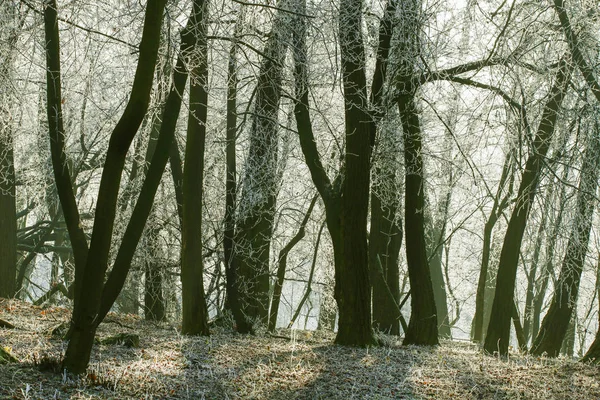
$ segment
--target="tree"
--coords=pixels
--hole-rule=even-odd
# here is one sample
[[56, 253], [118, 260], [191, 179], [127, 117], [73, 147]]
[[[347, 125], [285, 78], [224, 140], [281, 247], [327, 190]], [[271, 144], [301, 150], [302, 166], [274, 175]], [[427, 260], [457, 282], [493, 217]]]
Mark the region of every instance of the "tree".
[[[223, 246], [226, 280], [226, 304], [231, 310], [239, 333], [247, 333], [252, 332], [252, 325], [247, 321], [242, 309], [238, 279], [238, 268], [234, 254], [235, 218], [237, 183], [236, 150], [237, 122], [237, 90], [238, 80], [236, 70], [236, 57], [238, 44], [234, 42], [231, 46], [228, 61], [227, 93], [226, 110], [226, 170], [225, 207], [223, 237]], [[240, 22], [239, 19], [236, 24], [236, 40]]]
[[[76, 301], [71, 336], [63, 364], [69, 371], [79, 373], [84, 371], [88, 362], [96, 328], [107, 313], [122, 287], [128, 272], [132, 257], [151, 209], [152, 203], [166, 164], [168, 160], [181, 101], [180, 95], [187, 79], [186, 61], [195, 44], [196, 36], [191, 28], [192, 17], [188, 21], [189, 25], [183, 30], [181, 50], [174, 73], [173, 83], [166, 105], [156, 150], [114, 264], [106, 284], [102, 284], [107, 265], [108, 247], [106, 241], [111, 235], [119, 180], [123, 165], [126, 149], [130, 144], [148, 105], [150, 88], [156, 62], [164, 2], [150, 2], [147, 6], [138, 67], [134, 81], [130, 103], [112, 135], [99, 192], [95, 223], [90, 250], [90, 254], [94, 254], [94, 238], [99, 235], [98, 255], [90, 265], [86, 265], [83, 278], [83, 284], [89, 296], [78, 298], [80, 310]], [[100, 264], [100, 256], [104, 256], [105, 262]], [[107, 222], [102, 217], [111, 217]]]
[[206, 30], [207, 1], [203, 0], [195, 0], [188, 32], [196, 38], [196, 47], [189, 61], [192, 66], [190, 84], [190, 109], [188, 121], [185, 157], [183, 176], [183, 207], [181, 271], [182, 289], [182, 309], [183, 313], [182, 330], [184, 334], [209, 335], [208, 322], [208, 312], [204, 293], [203, 274], [204, 268], [202, 256], [202, 214], [204, 159], [208, 95], [206, 87], [208, 82]]
[[2, 41], [0, 47], [4, 56], [0, 63], [0, 227], [0, 283], [0, 297], [12, 297], [16, 294], [17, 254], [17, 227], [16, 204], [16, 178], [14, 161], [13, 138], [12, 126], [14, 122], [11, 113], [11, 91], [10, 86], [13, 73], [13, 67], [15, 48], [19, 33], [19, 30], [23, 23], [25, 15], [21, 15], [15, 2], [3, 2], [0, 6], [0, 12], [3, 16], [0, 20], [0, 37]]
[[[482, 342], [485, 335], [484, 328], [484, 316], [486, 308], [485, 305], [494, 299], [485, 292], [489, 281], [489, 268], [493, 228], [510, 202], [514, 180], [514, 174], [513, 170], [514, 156], [512, 150], [507, 153], [496, 193], [494, 197], [492, 209], [484, 224], [482, 256], [476, 292], [475, 314], [474, 315], [472, 339], [477, 342]], [[504, 190], [506, 192], [503, 196]]]
[[396, 0], [391, 0], [387, 2], [383, 18], [380, 22], [376, 64], [370, 95], [370, 102], [372, 111], [373, 135], [377, 130], [376, 147], [380, 151], [373, 156], [373, 166], [370, 201], [369, 263], [370, 279], [372, 287], [372, 300], [373, 326], [382, 331], [397, 335], [400, 333], [400, 324], [394, 308], [400, 301], [399, 281], [400, 277], [398, 261], [403, 236], [402, 221], [400, 214], [400, 207], [398, 177], [398, 145], [394, 127], [386, 125], [383, 118], [386, 114], [385, 89], [391, 38], [393, 31], [393, 20], [396, 10]]
[[288, 0], [282, 0], [278, 6], [269, 36], [263, 50], [263, 56], [256, 84], [256, 92], [250, 132], [250, 142], [243, 181], [243, 186], [237, 214], [237, 223], [234, 241], [234, 257], [241, 291], [242, 305], [248, 317], [257, 319], [265, 324], [268, 320], [269, 298], [270, 252], [278, 184], [277, 173], [278, 145], [278, 118], [281, 95], [284, 63], [289, 41], [289, 12], [284, 11], [289, 5]]
[[543, 160], [548, 151], [555, 128], [559, 110], [563, 100], [566, 95], [570, 79], [571, 67], [567, 59], [562, 59], [559, 64], [554, 83], [549, 93], [533, 143], [533, 147], [525, 165], [520, 184], [515, 205], [509, 221], [500, 256], [496, 285], [496, 289], [484, 346], [485, 351], [491, 354], [496, 351], [505, 356], [508, 352], [511, 317], [513, 311], [514, 293], [517, 268], [521, 244], [529, 212], [534, 199], [543, 166]]
[[398, 93], [397, 101], [403, 133], [405, 168], [405, 211], [406, 253], [411, 291], [411, 314], [408, 327], [403, 344], [438, 345], [438, 324], [432, 283], [427, 256], [423, 210], [425, 205], [424, 200], [424, 189], [422, 147], [422, 135], [418, 113], [416, 107], [416, 95], [418, 87], [414, 81], [414, 70], [420, 51], [418, 19], [421, 5], [418, 0], [402, 2], [400, 13], [400, 39], [396, 51], [400, 60], [395, 80]]
[[530, 351], [535, 355], [546, 353], [550, 356], [558, 356], [570, 323], [577, 303], [581, 276], [587, 251], [592, 223], [592, 218], [595, 207], [595, 194], [597, 190], [600, 164], [600, 149], [599, 128], [597, 120], [589, 131], [588, 143], [582, 163], [580, 179], [577, 196], [577, 213], [573, 222], [565, 256], [563, 261], [559, 278], [557, 282], [550, 307], [543, 321], [539, 332]]

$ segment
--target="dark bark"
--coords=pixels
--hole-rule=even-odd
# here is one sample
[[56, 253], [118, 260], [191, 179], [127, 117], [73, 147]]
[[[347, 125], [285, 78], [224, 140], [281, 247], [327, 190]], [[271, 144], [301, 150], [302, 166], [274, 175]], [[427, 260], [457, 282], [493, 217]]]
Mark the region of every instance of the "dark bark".
[[339, 23], [339, 38], [345, 111], [345, 136], [346, 144], [344, 162], [345, 171], [341, 192], [340, 245], [340, 262], [336, 267], [335, 297], [338, 305], [339, 315], [338, 331], [335, 342], [344, 345], [356, 345], [363, 346], [373, 344], [374, 338], [371, 326], [371, 296], [368, 263], [367, 224], [370, 184], [370, 163], [373, 126], [369, 109], [365, 71], [365, 58], [362, 34], [362, 0], [342, 0], [340, 8]]
[[[264, 323], [268, 321], [269, 293], [269, 272], [270, 250], [275, 211], [278, 180], [277, 168], [278, 148], [278, 117], [281, 94], [284, 63], [289, 41], [289, 22], [290, 14], [278, 10], [263, 52], [267, 57], [263, 57], [256, 85], [256, 93], [249, 145], [241, 198], [239, 204], [236, 231], [234, 241], [234, 255], [241, 291], [242, 305], [247, 315]], [[287, 8], [287, 0], [282, 0], [279, 4], [279, 8]]]
[[[96, 329], [103, 316], [99, 316], [103, 292], [109, 291], [112, 298], [111, 306], [123, 285], [115, 286], [102, 285], [108, 265], [108, 256], [116, 211], [117, 197], [126, 154], [147, 110], [158, 51], [160, 34], [165, 0], [150, 0], [147, 5], [145, 17], [139, 58], [130, 98], [122, 116], [111, 135], [98, 195], [92, 238], [88, 256], [83, 265], [76, 252], [76, 289], [75, 305], [70, 338], [63, 364], [64, 368], [73, 373], [82, 373], [87, 369]], [[52, 7], [46, 7], [46, 15], [47, 37], [54, 37], [58, 48], [58, 34], [56, 16], [56, 10]], [[66, 218], [67, 210], [71, 210], [61, 196], [61, 203]], [[63, 163], [54, 166], [55, 174], [60, 175], [57, 170], [62, 171]], [[57, 71], [57, 68], [49, 68], [49, 87], [52, 86], [50, 71]]]
[[521, 180], [516, 203], [509, 221], [500, 256], [498, 272], [496, 282], [496, 289], [488, 328], [484, 346], [485, 351], [491, 354], [497, 351], [502, 355], [507, 355], [510, 336], [510, 324], [517, 268], [521, 244], [527, 220], [535, 195], [546, 155], [554, 132], [559, 109], [563, 99], [566, 95], [571, 70], [569, 62], [563, 59], [559, 64], [557, 75], [553, 86], [550, 91], [548, 100], [544, 108], [539, 126], [533, 144], [532, 151], [527, 160]]
[[[546, 245], [546, 256], [540, 276], [537, 280], [533, 304], [533, 311], [532, 319], [531, 336], [534, 340], [538, 334], [541, 318], [541, 313], [550, 279], [554, 280], [554, 255], [557, 241], [560, 232], [563, 228], [562, 224], [566, 203], [568, 198], [566, 185], [562, 185], [556, 208], [558, 212], [553, 222], [552, 230], [549, 235]], [[567, 162], [565, 163], [561, 177], [561, 182], [566, 182], [570, 168]]]
[[237, 44], [233, 43], [230, 50], [228, 65], [228, 82], [226, 124], [226, 191], [223, 242], [226, 282], [226, 304], [232, 312], [238, 333], [244, 334], [253, 332], [252, 326], [247, 320], [242, 310], [238, 281], [238, 268], [233, 255], [235, 228], [235, 217], [237, 185], [236, 156], [237, 114], [237, 67], [236, 56]]
[[158, 248], [159, 244], [157, 238], [159, 234], [160, 230], [156, 221], [150, 221], [151, 228], [147, 231], [146, 247], [147, 255], [144, 264], [145, 274], [144, 289], [144, 316], [146, 321], [164, 321], [166, 318], [165, 302], [163, 292], [162, 266], [159, 259]]
[[[87, 261], [88, 247], [87, 240], [80, 222], [80, 218], [73, 190], [70, 167], [67, 162], [65, 147], [65, 133], [62, 112], [61, 77], [60, 60], [60, 49], [56, 0], [47, 0], [44, 4], [44, 17], [46, 52], [47, 112], [51, 155], [54, 178], [63, 213], [75, 259], [75, 300], [79, 297], [83, 283], [83, 273]], [[74, 316], [78, 314], [77, 303], [74, 312]]]
[[188, 120], [186, 145], [183, 178], [183, 215], [181, 261], [182, 303], [182, 333], [190, 335], [209, 335], [208, 318], [208, 312], [204, 290], [202, 247], [202, 215], [203, 193], [204, 159], [208, 95], [207, 91], [208, 81], [207, 49], [206, 34], [207, 24], [206, 19], [207, 2], [203, 0], [195, 0], [191, 29], [196, 38], [196, 49], [191, 60], [194, 67], [191, 71], [190, 86], [190, 108]]
[[[14, 163], [13, 144], [10, 120], [4, 112], [8, 113], [8, 109], [4, 110], [5, 105], [0, 104], [0, 228], [0, 297], [11, 298], [16, 294], [17, 240], [16, 197], [15, 185], [16, 181]], [[0, 77], [3, 76], [1, 69], [0, 71]]]
[[426, 207], [424, 212], [425, 224], [427, 232], [426, 237], [428, 260], [430, 270], [436, 309], [438, 328], [438, 334], [440, 338], [451, 339], [451, 329], [448, 311], [448, 303], [442, 261], [448, 212], [452, 194], [452, 172], [450, 168], [450, 180], [448, 189], [438, 206], [435, 221], [430, 210]]
[[[415, 108], [414, 91], [409, 89], [407, 94], [400, 97], [398, 102], [404, 138], [405, 172], [405, 216], [406, 238], [406, 253], [411, 292], [411, 314], [407, 331], [404, 340], [404, 344], [437, 345], [439, 341], [435, 299], [426, 250], [423, 210], [424, 206], [422, 140], [419, 118]], [[408, 81], [404, 85], [411, 85]]]
[[310, 216], [318, 198], [316, 194], [311, 201], [297, 232], [279, 253], [278, 262], [278, 267], [276, 276], [276, 280], [274, 284], [273, 295], [271, 303], [268, 328], [269, 332], [274, 332], [276, 327], [281, 295], [287, 268], [287, 257], [289, 253], [305, 236], [305, 228], [309, 220]]
[[5, 52], [0, 60], [0, 228], [0, 297], [9, 298], [15, 296], [16, 292], [17, 256], [17, 222], [16, 199], [16, 181], [13, 146], [13, 127], [11, 121], [11, 84], [10, 79], [12, 75], [15, 50], [21, 26], [17, 23], [11, 27], [10, 22], [18, 22], [16, 3], [6, 2], [0, 5], [0, 13], [4, 14], [4, 21], [0, 21], [0, 33], [9, 33], [1, 38], [6, 44]]
[[[509, 151], [506, 156], [501, 176], [491, 212], [486, 221], [484, 227], [481, 265], [478, 280], [478, 284], [476, 294], [476, 305], [474, 318], [472, 339], [476, 342], [482, 342], [485, 335], [484, 328], [484, 319], [486, 300], [489, 296], [485, 291], [490, 279], [489, 264], [492, 245], [492, 235], [493, 229], [499, 218], [509, 204], [509, 200], [512, 193], [512, 189], [514, 180], [513, 167], [513, 152]], [[508, 189], [505, 195], [502, 197], [504, 191], [508, 181]]]
[[[287, 328], [291, 329], [299, 316], [302, 309], [304, 305], [309, 298], [312, 291], [312, 283], [317, 259], [318, 251], [322, 233], [325, 226], [324, 222], [320, 228], [317, 237], [313, 254], [313, 258], [305, 292], [303, 296], [298, 304], [295, 312], [289, 322]], [[310, 309], [306, 316], [309, 317]]]
[[[401, 247], [403, 234], [401, 218], [397, 216], [399, 205], [397, 199], [388, 202], [384, 205], [381, 198], [377, 194], [377, 188], [373, 186], [371, 192], [371, 221], [369, 239], [369, 267], [372, 286], [372, 296], [373, 327], [381, 331], [394, 335], [399, 335], [400, 331], [399, 321], [394, 303], [398, 304], [400, 300], [399, 271], [398, 259]], [[395, 170], [392, 176], [386, 175], [384, 179], [396, 181]], [[395, 196], [395, 194], [388, 193], [387, 196]], [[382, 179], [378, 176], [373, 179]]]
[[[396, 335], [400, 332], [399, 319], [394, 306], [400, 301], [398, 259], [402, 241], [402, 220], [399, 214], [400, 203], [398, 198], [396, 153], [389, 151], [378, 158], [374, 166], [371, 194], [371, 214], [369, 238], [369, 266], [372, 289], [372, 324], [376, 329]], [[372, 147], [379, 123], [386, 113], [384, 106], [384, 87], [387, 76], [388, 61], [393, 30], [393, 20], [396, 10], [396, 0], [388, 0], [379, 29], [379, 38], [376, 61], [370, 93]], [[379, 147], [385, 152], [392, 132], [379, 129]]]
[[598, 137], [598, 126], [591, 131], [583, 162], [577, 196], [577, 210], [571, 231], [566, 252], [549, 310], [544, 318], [539, 332], [533, 344], [531, 352], [535, 355], [547, 354], [552, 357], [558, 356], [562, 345], [577, 302], [581, 276], [587, 251], [595, 204], [595, 195], [598, 184], [598, 172], [600, 165], [600, 141]]
[[137, 246], [140, 240], [153, 205], [155, 195], [171, 153], [171, 147], [174, 143], [175, 129], [180, 112], [182, 99], [180, 94], [184, 91], [188, 76], [187, 64], [196, 42], [196, 38], [191, 28], [193, 14], [188, 21], [188, 25], [181, 31], [181, 39], [180, 52], [173, 74], [171, 87], [164, 110], [159, 134], [154, 152], [145, 178], [130, 219], [128, 223], [112, 269], [103, 291], [100, 308], [97, 319], [101, 321], [106, 316], [124, 284]]
[[422, 145], [422, 135], [419, 117], [416, 107], [416, 95], [418, 87], [415, 81], [415, 69], [420, 56], [421, 48], [419, 37], [419, 15], [421, 11], [421, 1], [413, 0], [400, 3], [398, 30], [399, 39], [396, 51], [401, 55], [395, 80], [396, 96], [401, 121], [404, 146], [405, 178], [405, 232], [407, 265], [411, 289], [411, 314], [408, 327], [403, 344], [434, 345], [439, 344], [436, 306], [426, 248], [424, 218], [424, 191]]

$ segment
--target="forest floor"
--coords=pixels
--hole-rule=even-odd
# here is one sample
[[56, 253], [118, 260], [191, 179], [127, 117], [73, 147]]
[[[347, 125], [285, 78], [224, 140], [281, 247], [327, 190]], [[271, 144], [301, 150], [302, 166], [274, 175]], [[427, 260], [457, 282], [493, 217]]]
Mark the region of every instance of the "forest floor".
[[260, 332], [255, 336], [242, 336], [223, 328], [214, 328], [211, 337], [182, 337], [172, 325], [150, 323], [129, 315], [110, 314], [97, 333], [100, 339], [120, 333], [134, 333], [140, 336], [139, 347], [99, 344], [94, 346], [90, 367], [86, 376], [76, 377], [61, 373], [59, 360], [67, 345], [57, 336], [51, 336], [51, 330], [69, 319], [70, 311], [59, 307], [40, 308], [18, 301], [0, 299], [0, 318], [15, 325], [14, 329], [0, 328], [0, 347], [10, 352], [19, 361], [0, 365], [0, 399], [334, 399], [600, 399], [600, 369], [597, 365], [580, 363], [573, 360], [540, 358], [512, 353], [506, 360], [484, 355], [478, 347], [464, 342], [446, 342], [435, 348], [403, 347], [393, 338], [385, 337], [386, 346], [364, 349], [333, 346], [333, 333], [280, 330], [275, 337]]

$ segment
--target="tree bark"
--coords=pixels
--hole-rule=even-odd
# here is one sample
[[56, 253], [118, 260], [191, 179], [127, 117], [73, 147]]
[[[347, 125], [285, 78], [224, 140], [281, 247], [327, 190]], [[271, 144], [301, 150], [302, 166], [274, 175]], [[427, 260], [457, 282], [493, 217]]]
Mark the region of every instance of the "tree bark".
[[335, 340], [336, 344], [365, 346], [375, 343], [371, 325], [371, 298], [368, 263], [367, 224], [370, 183], [370, 162], [373, 125], [368, 107], [365, 68], [365, 58], [362, 34], [362, 0], [342, 0], [340, 8], [339, 23], [339, 38], [345, 111], [345, 134], [346, 144], [344, 162], [345, 172], [341, 190], [340, 247], [340, 262], [336, 267], [335, 297], [338, 305], [339, 313], [338, 333]]
[[[492, 245], [492, 233], [495, 225], [505, 209], [509, 204], [509, 200], [512, 193], [514, 179], [513, 166], [513, 152], [509, 151], [506, 156], [501, 176], [491, 212], [486, 221], [484, 227], [481, 265], [478, 280], [478, 284], [476, 292], [476, 305], [474, 319], [474, 324], [472, 337], [473, 341], [481, 343], [485, 335], [484, 328], [486, 298], [488, 298], [486, 291], [490, 276], [489, 269], [489, 264]], [[508, 181], [508, 189], [504, 197], [501, 197]]]
[[[102, 318], [99, 315], [103, 292], [108, 288], [112, 298], [111, 305], [123, 285], [116, 287], [102, 285], [108, 265], [108, 256], [114, 223], [120, 179], [128, 149], [141, 123], [148, 106], [157, 56], [165, 0], [150, 0], [147, 5], [145, 17], [139, 58], [130, 98], [123, 115], [112, 132], [99, 190], [91, 246], [84, 266], [76, 255], [76, 277], [77, 287], [70, 339], [63, 363], [64, 368], [73, 373], [83, 373], [88, 365], [96, 329]], [[55, 3], [46, 8], [46, 19], [47, 37], [51, 37], [56, 41], [55, 48], [58, 49], [58, 30]], [[53, 86], [51, 71], [58, 71], [58, 68], [49, 68], [48, 87]], [[54, 165], [55, 174], [59, 174], [64, 164]], [[66, 216], [68, 208], [61, 197], [61, 204]]]
[[[411, 314], [407, 331], [404, 340], [403, 344], [432, 345], [439, 345], [436, 307], [432, 282], [427, 258], [425, 236], [423, 211], [424, 207], [423, 180], [422, 140], [419, 119], [415, 106], [414, 92], [409, 89], [407, 94], [402, 95], [398, 101], [404, 137], [405, 171], [405, 215], [406, 237], [406, 253], [411, 291]], [[411, 85], [408, 81], [404, 85]]]
[[[275, 211], [278, 180], [277, 170], [278, 146], [278, 116], [282, 87], [283, 71], [289, 38], [289, 13], [278, 10], [263, 52], [267, 56], [263, 58], [256, 86], [256, 98], [250, 136], [250, 142], [244, 176], [242, 193], [238, 209], [237, 225], [234, 241], [234, 255], [241, 291], [242, 305], [248, 317], [266, 323], [268, 319], [269, 296], [270, 250]], [[281, 9], [288, 8], [289, 1], [283, 0], [277, 5]]]
[[269, 332], [273, 333], [276, 327], [281, 295], [287, 268], [287, 257], [289, 253], [297, 243], [298, 243], [305, 237], [305, 228], [308, 222], [319, 195], [315, 195], [311, 201], [297, 232], [281, 251], [280, 251], [278, 259], [278, 266], [275, 284], [274, 283], [273, 295], [271, 303], [268, 328]]
[[65, 135], [62, 110], [60, 52], [58, 22], [56, 0], [45, 0], [44, 5], [44, 17], [46, 52], [47, 113], [52, 164], [55, 182], [69, 236], [73, 250], [75, 262], [75, 299], [74, 318], [78, 315], [78, 299], [82, 290], [84, 269], [87, 261], [88, 247], [87, 240], [83, 231], [72, 185], [71, 173], [65, 150]]
[[208, 312], [204, 290], [202, 247], [202, 217], [204, 162], [208, 93], [207, 94], [208, 76], [206, 31], [208, 26], [206, 19], [207, 2], [203, 0], [195, 0], [191, 27], [189, 28], [196, 38], [196, 48], [191, 58], [192, 66], [190, 84], [190, 108], [188, 120], [187, 135], [183, 177], [183, 215], [181, 261], [182, 301], [182, 333], [190, 335], [209, 335], [208, 318]]
[[552, 357], [558, 356], [562, 345], [577, 302], [581, 276], [587, 251], [595, 205], [595, 194], [597, 190], [600, 164], [600, 150], [599, 129], [597, 125], [591, 132], [583, 162], [577, 196], [577, 213], [574, 220], [565, 255], [550, 307], [543, 321], [539, 332], [532, 347], [531, 353], [535, 355], [546, 353]]
[[386, 112], [384, 105], [384, 86], [387, 75], [388, 61], [393, 30], [393, 20], [396, 10], [396, 0], [388, 0], [379, 29], [379, 39], [375, 69], [370, 94], [370, 104], [372, 112], [371, 136], [375, 136], [378, 130], [378, 146], [383, 152], [375, 159], [371, 191], [371, 214], [369, 238], [369, 265], [372, 295], [373, 328], [399, 336], [400, 330], [399, 320], [394, 308], [400, 299], [398, 259], [403, 237], [402, 219], [399, 214], [400, 202], [398, 196], [396, 151], [394, 151], [393, 131], [382, 128], [380, 122]]
[[226, 189], [223, 242], [226, 282], [226, 305], [232, 312], [237, 331], [243, 334], [253, 332], [252, 326], [247, 320], [242, 310], [241, 301], [239, 292], [238, 269], [234, 255], [235, 216], [237, 191], [236, 148], [237, 122], [237, 66], [236, 57], [238, 45], [234, 42], [231, 46], [228, 63], [228, 83], [226, 121]]
[[544, 162], [555, 128], [559, 108], [567, 92], [571, 69], [567, 60], [564, 59], [560, 61], [555, 82], [549, 93], [549, 98], [544, 108], [540, 123], [533, 144], [532, 152], [527, 160], [521, 181], [515, 206], [508, 224], [500, 257], [496, 285], [496, 289], [488, 328], [484, 346], [485, 351], [491, 354], [497, 351], [502, 355], [507, 355], [510, 336], [510, 325], [517, 268], [520, 248], [529, 212], [534, 199]]

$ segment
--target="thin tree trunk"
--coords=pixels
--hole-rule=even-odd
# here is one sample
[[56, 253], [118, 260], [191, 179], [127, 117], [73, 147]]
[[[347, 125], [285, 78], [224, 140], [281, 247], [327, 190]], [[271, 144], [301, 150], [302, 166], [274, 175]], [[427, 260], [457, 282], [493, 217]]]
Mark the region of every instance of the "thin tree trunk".
[[314, 251], [313, 258], [305, 292], [298, 305], [296, 310], [287, 326], [288, 329], [291, 329], [299, 316], [303, 306], [309, 298], [312, 291], [312, 288], [311, 288], [315, 270], [318, 252], [320, 242], [323, 229], [326, 225], [323, 223], [320, 228], [317, 237]]
[[15, 1], [0, 3], [0, 14], [4, 15], [0, 23], [0, 32], [4, 35], [0, 38], [5, 44], [0, 44], [3, 56], [0, 60], [0, 228], [0, 297], [14, 297], [16, 293], [17, 255], [17, 224], [16, 201], [16, 181], [13, 146], [13, 127], [11, 121], [11, 77], [13, 76], [15, 47], [24, 21], [24, 16], [19, 15]]
[[78, 318], [79, 309], [77, 300], [80, 296], [83, 283], [83, 273], [87, 261], [88, 245], [81, 223], [72, 185], [71, 173], [65, 150], [65, 135], [62, 111], [60, 49], [56, 0], [45, 0], [44, 5], [44, 16], [46, 51], [47, 113], [52, 164], [57, 191], [74, 254], [75, 264], [75, 307], [73, 313], [73, 319]]
[[278, 259], [278, 266], [271, 304], [268, 327], [269, 332], [273, 333], [276, 327], [279, 308], [281, 295], [287, 268], [287, 257], [289, 253], [297, 243], [299, 243], [305, 235], [305, 228], [318, 198], [316, 194], [311, 201], [297, 232], [281, 251], [280, 251]]
[[[506, 156], [504, 163], [502, 172], [492, 209], [485, 223], [483, 237], [482, 258], [476, 293], [476, 305], [474, 317], [474, 324], [472, 338], [474, 342], [482, 342], [485, 334], [484, 329], [485, 301], [487, 297], [486, 290], [486, 286], [489, 281], [489, 264], [492, 245], [492, 236], [493, 228], [506, 207], [508, 206], [513, 187], [514, 175], [512, 172], [513, 156], [513, 152], [509, 151]], [[509, 180], [508, 189], [505, 196], [501, 198], [503, 192], [507, 183]]]
[[[103, 316], [99, 316], [101, 301], [105, 288], [103, 284], [108, 262], [108, 256], [116, 211], [117, 197], [126, 154], [147, 110], [158, 51], [160, 34], [165, 0], [150, 0], [147, 4], [138, 64], [129, 101], [123, 114], [111, 135], [98, 195], [92, 239], [88, 257], [84, 260], [76, 254], [76, 290], [75, 305], [70, 339], [63, 363], [64, 368], [73, 373], [82, 373], [87, 369], [96, 329]], [[56, 42], [47, 48], [58, 51], [58, 26], [54, 0], [50, 0], [52, 5], [46, 8], [45, 17], [47, 36]], [[48, 68], [49, 88], [54, 85], [52, 71], [59, 71], [58, 55], [55, 68]], [[65, 216], [77, 208], [73, 204], [70, 208], [61, 196], [61, 203]], [[122, 282], [118, 288], [109, 287], [113, 296], [111, 306], [122, 286]], [[60, 175], [64, 162], [54, 165], [55, 174]], [[50, 91], [56, 89], [49, 89], [49, 105], [61, 101], [50, 95]], [[53, 112], [49, 108], [49, 121]], [[73, 236], [70, 230], [70, 235], [73, 243]]]

